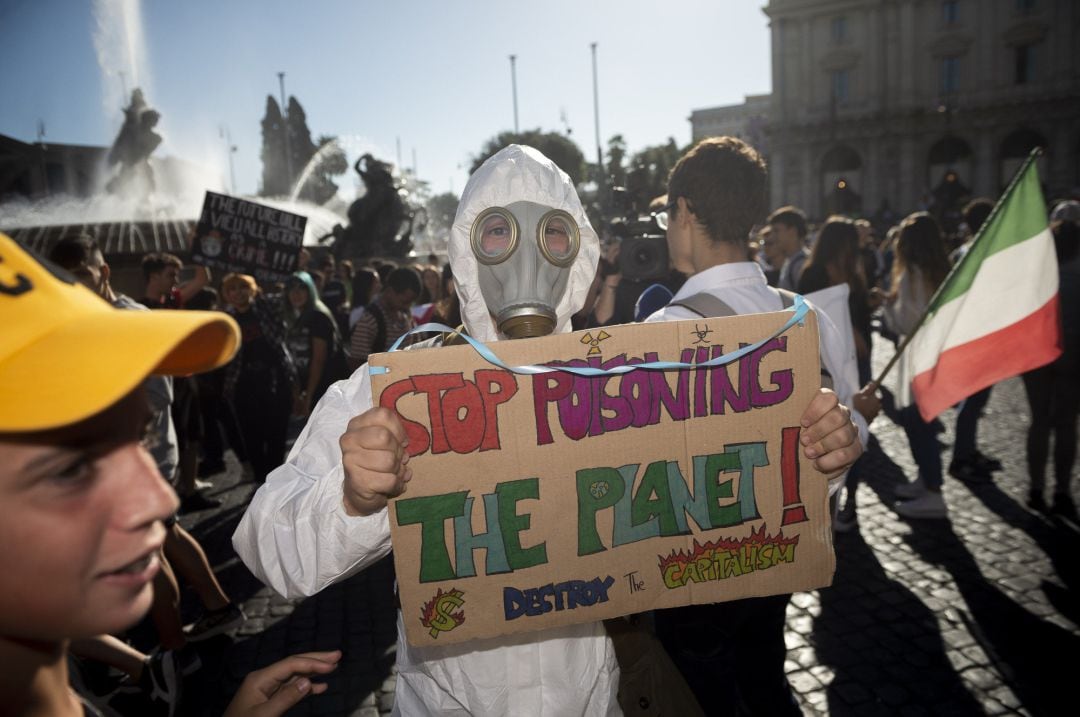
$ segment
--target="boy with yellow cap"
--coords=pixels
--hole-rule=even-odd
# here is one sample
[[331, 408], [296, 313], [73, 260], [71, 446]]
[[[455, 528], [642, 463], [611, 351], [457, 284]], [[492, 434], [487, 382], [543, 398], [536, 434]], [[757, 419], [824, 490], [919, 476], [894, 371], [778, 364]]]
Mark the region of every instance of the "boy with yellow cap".
[[[223, 314], [208, 312], [138, 312], [117, 310], [60, 270], [38, 262], [8, 237], [0, 234], [0, 435], [0, 545], [0, 574], [5, 579], [0, 601], [0, 706], [16, 715], [76, 715], [97, 713], [68, 687], [67, 650], [70, 639], [122, 631], [138, 621], [151, 605], [151, 581], [160, 568], [157, 556], [166, 533], [162, 522], [176, 510], [178, 501], [140, 441], [149, 413], [141, 385], [149, 373], [187, 374], [211, 369], [228, 361], [236, 349], [239, 334], [234, 322]], [[294, 674], [327, 673], [335, 667], [340, 652], [294, 656], [248, 676], [228, 712], [237, 716], [262, 704], [266, 714], [279, 714], [307, 694], [326, 689]]]

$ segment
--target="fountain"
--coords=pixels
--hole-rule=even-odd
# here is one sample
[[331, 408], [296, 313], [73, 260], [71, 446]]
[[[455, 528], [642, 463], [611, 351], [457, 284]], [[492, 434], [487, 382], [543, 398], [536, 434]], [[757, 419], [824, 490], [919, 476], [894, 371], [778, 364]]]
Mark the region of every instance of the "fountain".
[[[126, 103], [120, 128], [110, 149], [101, 150], [94, 177], [89, 180], [89, 197], [54, 193], [43, 197], [21, 198], [0, 204], [0, 229], [36, 252], [46, 254], [58, 238], [75, 233], [94, 235], [113, 264], [134, 266], [145, 252], [165, 251], [185, 256], [189, 250], [189, 236], [201, 213], [205, 190], [224, 193], [225, 185], [221, 169], [202, 167], [176, 158], [152, 156], [164, 140], [158, 129], [163, 116], [152, 107], [138, 0], [95, 0], [96, 33], [95, 37], [107, 114], [115, 116], [116, 107]], [[380, 150], [363, 138], [347, 137], [322, 146], [305, 166], [288, 197], [249, 197], [254, 201], [308, 217], [304, 245], [332, 242], [332, 251], [341, 258], [406, 257], [417, 234], [425, 245], [422, 191], [411, 178], [397, 175], [391, 164], [375, 159]], [[363, 183], [363, 193], [352, 203], [339, 192], [321, 206], [304, 200], [306, 185], [316, 178], [329, 154], [347, 149], [359, 157], [354, 166]], [[127, 96], [120, 91], [126, 78], [140, 85]], [[44, 153], [49, 149], [42, 143], [38, 147]]]
[[[330, 243], [331, 250], [338, 259], [362, 260], [372, 257], [405, 258], [414, 248], [414, 238], [418, 239], [417, 244], [430, 244], [426, 235], [426, 212], [413, 178], [399, 175], [392, 164], [376, 158], [374, 153], [378, 151], [369, 141], [359, 137], [336, 138], [322, 146], [311, 159], [301, 173], [292, 191], [291, 199], [295, 200], [303, 194], [305, 187], [332, 155], [343, 155], [348, 151], [362, 153], [352, 166], [362, 184], [362, 194], [347, 206], [348, 225], [337, 224], [328, 232], [318, 235], [319, 243]], [[340, 212], [347, 204], [339, 193], [322, 205]]]

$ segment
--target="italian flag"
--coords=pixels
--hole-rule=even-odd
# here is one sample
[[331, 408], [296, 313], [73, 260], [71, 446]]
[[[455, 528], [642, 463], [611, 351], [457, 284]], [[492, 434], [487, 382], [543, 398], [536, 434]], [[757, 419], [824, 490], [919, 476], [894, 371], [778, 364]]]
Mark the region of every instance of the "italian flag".
[[986, 387], [1054, 361], [1061, 353], [1057, 266], [1055, 250], [1033, 155], [1020, 171], [980, 231], [965, 257], [953, 270], [931, 301], [924, 323], [911, 339], [904, 373], [912, 379], [911, 388], [922, 418], [929, 422], [947, 408]]

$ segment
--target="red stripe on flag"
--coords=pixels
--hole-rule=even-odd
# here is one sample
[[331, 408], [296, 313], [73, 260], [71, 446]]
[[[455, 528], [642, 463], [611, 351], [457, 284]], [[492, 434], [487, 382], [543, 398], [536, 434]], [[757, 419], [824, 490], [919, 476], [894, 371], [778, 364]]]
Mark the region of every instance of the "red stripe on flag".
[[1059, 295], [1055, 294], [1045, 305], [1018, 322], [980, 338], [942, 352], [935, 367], [917, 375], [912, 382], [912, 390], [921, 415], [928, 423], [945, 410], [978, 391], [1003, 380], [1050, 363], [1061, 355], [1061, 340]]

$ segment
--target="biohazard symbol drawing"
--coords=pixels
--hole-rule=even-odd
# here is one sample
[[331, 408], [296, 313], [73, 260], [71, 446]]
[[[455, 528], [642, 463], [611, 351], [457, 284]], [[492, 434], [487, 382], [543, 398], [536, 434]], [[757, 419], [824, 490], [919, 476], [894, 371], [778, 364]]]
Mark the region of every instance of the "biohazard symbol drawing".
[[594, 337], [591, 332], [588, 332], [580, 338], [580, 343], [591, 346], [586, 356], [598, 355], [602, 353], [599, 347], [600, 342], [612, 337], [606, 331], [600, 330], [598, 334]]
[[463, 591], [452, 589], [445, 594], [440, 587], [435, 596], [422, 607], [421, 624], [430, 629], [429, 634], [436, 639], [441, 632], [452, 630], [465, 621], [464, 610], [452, 611], [463, 606]]

